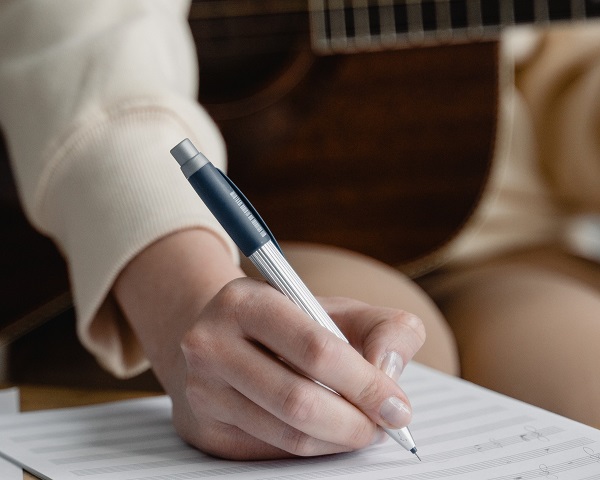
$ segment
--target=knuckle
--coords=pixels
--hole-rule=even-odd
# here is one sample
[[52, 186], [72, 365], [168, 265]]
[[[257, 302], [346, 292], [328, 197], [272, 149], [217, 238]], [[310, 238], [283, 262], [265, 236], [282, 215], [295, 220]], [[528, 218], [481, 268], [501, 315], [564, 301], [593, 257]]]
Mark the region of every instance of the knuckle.
[[183, 336], [181, 340], [180, 345], [182, 350], [186, 356], [195, 354], [199, 352], [207, 350], [210, 348], [209, 343], [207, 340], [207, 336], [199, 333], [197, 329], [193, 329], [186, 332]]
[[404, 317], [404, 322], [407, 328], [411, 329], [416, 335], [423, 344], [426, 337], [426, 332], [425, 327], [423, 321], [419, 317], [415, 315], [410, 313], [406, 313]]
[[243, 442], [239, 440], [236, 428], [229, 425], [215, 422], [207, 426], [204, 433], [200, 434], [197, 441], [193, 443], [202, 451], [210, 455], [221, 458], [232, 460], [244, 460], [249, 457], [245, 452], [245, 446]]
[[389, 389], [384, 385], [376, 371], [373, 373], [366, 374], [362, 383], [363, 387], [356, 396], [355, 403], [364, 411], [369, 411], [373, 410], [384, 400]]
[[297, 382], [287, 393], [282, 404], [282, 415], [286, 422], [291, 425], [300, 428], [305, 425], [314, 421], [317, 417], [319, 410], [319, 398], [313, 388], [308, 388], [304, 382]]
[[[322, 442], [303, 432], [289, 425], [283, 431], [280, 440], [280, 444], [282, 449], [294, 455], [303, 457], [321, 455], [324, 453]], [[362, 422], [349, 432], [349, 436], [345, 436], [335, 443], [335, 452], [348, 451], [356, 450], [368, 446], [371, 440], [373, 428], [369, 422]]]
[[204, 436], [207, 446], [202, 450], [214, 456], [232, 460], [244, 460], [248, 458], [245, 442], [240, 438], [239, 431], [236, 427], [228, 424], [217, 422], [210, 426], [210, 430]]
[[320, 367], [321, 366], [338, 364], [336, 358], [339, 354], [337, 353], [338, 347], [330, 335], [325, 334], [326, 332], [311, 329], [305, 333], [302, 340], [303, 350], [301, 358], [302, 366], [306, 369], [317, 374]]
[[397, 339], [401, 339], [403, 344], [409, 346], [415, 351], [421, 347], [425, 341], [426, 337], [426, 332], [424, 324], [419, 317], [411, 313], [403, 311], [399, 311], [389, 318], [382, 326], [384, 331]]
[[284, 430], [281, 438], [283, 449], [294, 455], [301, 456], [313, 456], [319, 454], [320, 452], [316, 447], [315, 443], [311, 437], [295, 428], [288, 425]]
[[245, 286], [245, 284], [241, 279], [237, 279], [228, 283], [220, 290], [215, 298], [215, 299], [220, 307], [229, 309], [233, 308], [234, 309], [241, 308], [249, 302], [251, 295], [251, 290]]
[[188, 371], [185, 376], [183, 388], [183, 395], [182, 399], [177, 398], [177, 408], [182, 408], [185, 404], [185, 410], [189, 409], [190, 414], [193, 415], [196, 421], [205, 420], [213, 416], [214, 410], [214, 405], [213, 390], [208, 383], [202, 376], [196, 375]]
[[229, 327], [246, 331], [251, 325], [252, 321], [256, 321], [256, 314], [264, 310], [264, 296], [261, 295], [262, 290], [255, 288], [261, 284], [255, 282], [251, 283], [246, 279], [235, 279], [227, 284], [221, 289], [213, 300], [212, 313], [216, 322], [222, 327], [224, 321], [228, 322]]
[[214, 339], [207, 332], [203, 332], [198, 329], [192, 329], [184, 334], [180, 343], [180, 348], [187, 363], [197, 369], [204, 369], [209, 363], [213, 362], [216, 357], [214, 353], [218, 348]]
[[192, 410], [196, 411], [197, 406], [202, 406], [201, 390], [197, 389], [194, 383], [188, 375], [185, 380], [185, 385], [184, 396], [185, 400]]
[[352, 429], [346, 438], [347, 445], [353, 450], [359, 449], [367, 446], [370, 442], [373, 436], [374, 424], [367, 421], [359, 423], [356, 427]]

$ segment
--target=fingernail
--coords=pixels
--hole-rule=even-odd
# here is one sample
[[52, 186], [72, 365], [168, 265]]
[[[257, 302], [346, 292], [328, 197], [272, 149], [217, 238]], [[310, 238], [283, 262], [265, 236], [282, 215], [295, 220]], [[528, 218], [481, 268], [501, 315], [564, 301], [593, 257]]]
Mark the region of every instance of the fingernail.
[[394, 351], [386, 353], [381, 363], [380, 368], [384, 371], [386, 375], [393, 379], [397, 383], [398, 383], [403, 370], [404, 364], [401, 355]]
[[397, 397], [391, 397], [386, 400], [383, 403], [380, 410], [380, 414], [386, 423], [393, 427], [398, 428], [403, 427], [409, 424], [412, 415], [409, 407]]

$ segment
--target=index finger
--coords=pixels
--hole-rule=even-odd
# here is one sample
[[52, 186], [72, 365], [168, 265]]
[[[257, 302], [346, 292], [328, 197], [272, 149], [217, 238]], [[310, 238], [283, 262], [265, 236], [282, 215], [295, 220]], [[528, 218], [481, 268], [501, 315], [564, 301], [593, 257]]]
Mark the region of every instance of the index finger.
[[[268, 315], [262, 314], [260, 322], [252, 321], [244, 322], [242, 327], [247, 335], [258, 341], [271, 351], [284, 359], [303, 373], [334, 390], [362, 411], [375, 423], [388, 428], [398, 428], [406, 426], [410, 422], [411, 411], [407, 397], [398, 385], [377, 368], [366, 360], [351, 346], [318, 324], [282, 295], [272, 289], [263, 293], [270, 296], [276, 295], [270, 303]], [[248, 303], [246, 308], [253, 308]]]

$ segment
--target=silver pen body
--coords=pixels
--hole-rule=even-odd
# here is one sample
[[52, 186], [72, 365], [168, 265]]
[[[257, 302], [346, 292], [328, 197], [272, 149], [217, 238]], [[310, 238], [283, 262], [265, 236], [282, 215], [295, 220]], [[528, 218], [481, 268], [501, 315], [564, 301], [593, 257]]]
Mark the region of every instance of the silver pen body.
[[[299, 277], [273, 242], [269, 241], [263, 245], [248, 257], [263, 276], [272, 286], [287, 297], [319, 324], [333, 333], [339, 338], [348, 343], [346, 338]], [[408, 428], [404, 427], [400, 429], [384, 429], [388, 435], [404, 448], [416, 455], [417, 449], [414, 440]]]

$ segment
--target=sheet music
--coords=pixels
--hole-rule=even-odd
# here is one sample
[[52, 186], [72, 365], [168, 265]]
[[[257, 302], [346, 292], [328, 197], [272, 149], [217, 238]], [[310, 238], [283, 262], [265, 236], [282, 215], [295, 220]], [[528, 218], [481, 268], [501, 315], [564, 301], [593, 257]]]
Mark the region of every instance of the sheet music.
[[[15, 388], [0, 390], [0, 414], [11, 414], [19, 412], [19, 391]], [[22, 480], [23, 476], [22, 470], [6, 460], [0, 457], [0, 479], [5, 480]]]
[[129, 480], [189, 480], [204, 478], [295, 480], [323, 479], [414, 480], [444, 479], [509, 480], [541, 479], [600, 480], [600, 431], [415, 364], [409, 364], [402, 378], [402, 386], [410, 396], [414, 411], [412, 429], [423, 463], [391, 441], [353, 453], [279, 461], [243, 462], [226, 461], [206, 456], [184, 444], [172, 429], [170, 419], [170, 402], [165, 396], [87, 407], [27, 413], [0, 419], [0, 451], [44, 478], [52, 479]]

